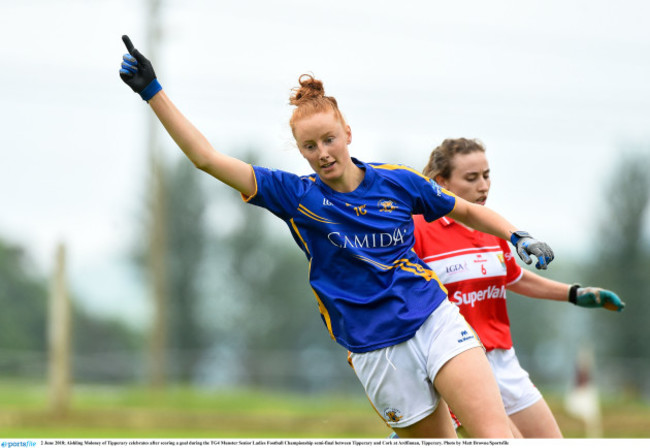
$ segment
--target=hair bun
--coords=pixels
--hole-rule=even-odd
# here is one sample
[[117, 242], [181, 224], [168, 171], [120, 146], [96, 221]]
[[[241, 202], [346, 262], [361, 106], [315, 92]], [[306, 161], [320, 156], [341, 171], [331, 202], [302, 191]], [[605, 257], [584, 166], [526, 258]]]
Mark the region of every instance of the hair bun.
[[336, 99], [330, 96], [326, 96], [322, 82], [310, 74], [304, 74], [299, 77], [299, 87], [292, 89], [290, 99], [290, 105], [295, 106], [289, 123], [295, 138], [295, 126], [297, 122], [307, 117], [320, 113], [333, 113], [343, 126], [347, 125], [339, 109]]
[[292, 90], [292, 94], [290, 98], [290, 104], [296, 106], [303, 102], [324, 97], [325, 93], [322, 81], [315, 79], [311, 74], [304, 74], [299, 77], [299, 82], [300, 86]]

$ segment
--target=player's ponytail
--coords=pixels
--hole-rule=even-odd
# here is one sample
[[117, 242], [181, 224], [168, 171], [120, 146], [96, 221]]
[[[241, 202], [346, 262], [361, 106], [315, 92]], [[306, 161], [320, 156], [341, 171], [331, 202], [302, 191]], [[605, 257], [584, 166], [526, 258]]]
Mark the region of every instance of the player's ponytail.
[[347, 125], [338, 107], [336, 99], [330, 96], [326, 96], [322, 81], [315, 79], [311, 74], [304, 74], [299, 77], [299, 87], [294, 88], [290, 97], [290, 104], [296, 107], [293, 112], [289, 123], [293, 133], [295, 128], [295, 123], [300, 120], [316, 113], [329, 112], [333, 112], [343, 125]]

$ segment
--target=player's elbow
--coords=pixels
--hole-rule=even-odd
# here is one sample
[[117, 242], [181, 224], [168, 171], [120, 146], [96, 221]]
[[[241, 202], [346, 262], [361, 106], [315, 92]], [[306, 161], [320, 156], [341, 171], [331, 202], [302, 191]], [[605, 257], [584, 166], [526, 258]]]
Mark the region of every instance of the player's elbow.
[[190, 158], [190, 160], [196, 168], [202, 171], [209, 171], [209, 167], [210, 167], [209, 161], [205, 158], [197, 157], [192, 157], [194, 158]]
[[211, 168], [214, 162], [213, 159], [208, 151], [191, 151], [186, 153], [188, 157], [194, 166], [200, 170], [208, 172]]

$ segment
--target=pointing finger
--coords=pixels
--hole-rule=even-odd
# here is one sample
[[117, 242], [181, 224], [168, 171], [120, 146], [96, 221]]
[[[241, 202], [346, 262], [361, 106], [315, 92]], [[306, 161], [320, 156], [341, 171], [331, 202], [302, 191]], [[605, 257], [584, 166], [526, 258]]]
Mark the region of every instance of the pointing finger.
[[135, 49], [135, 48], [130, 39], [127, 35], [123, 35], [122, 38], [123, 41], [129, 53], [132, 54]]

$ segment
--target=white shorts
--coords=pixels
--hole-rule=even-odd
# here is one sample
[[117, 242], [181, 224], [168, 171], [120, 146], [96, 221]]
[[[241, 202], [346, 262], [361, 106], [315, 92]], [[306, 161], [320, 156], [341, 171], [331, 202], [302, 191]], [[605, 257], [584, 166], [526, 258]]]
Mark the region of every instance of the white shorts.
[[391, 427], [400, 428], [409, 426], [432, 414], [438, 405], [439, 397], [433, 386], [433, 382], [440, 368], [453, 357], [470, 348], [483, 347], [473, 330], [461, 315], [457, 307], [446, 299], [429, 317], [410, 340], [393, 346], [364, 353], [350, 353], [349, 360], [364, 388], [372, 404], [380, 415]]
[[529, 378], [529, 374], [519, 364], [514, 348], [506, 350], [498, 349], [487, 352], [487, 357], [497, 381], [506, 412], [509, 415], [516, 413], [531, 406], [542, 398], [542, 395]]

